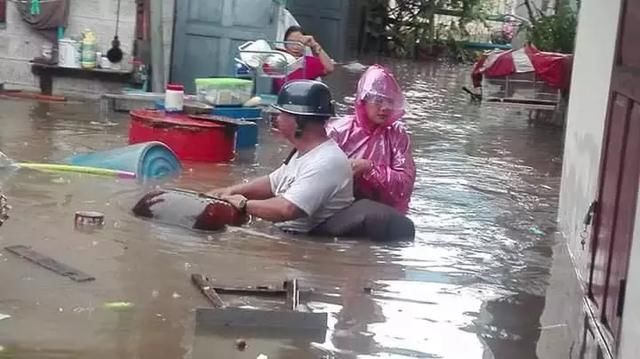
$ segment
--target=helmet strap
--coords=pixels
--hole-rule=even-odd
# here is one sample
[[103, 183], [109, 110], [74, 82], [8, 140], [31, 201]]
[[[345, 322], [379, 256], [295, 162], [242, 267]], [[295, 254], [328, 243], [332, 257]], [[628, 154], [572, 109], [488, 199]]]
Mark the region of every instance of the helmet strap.
[[296, 116], [296, 121], [297, 127], [294, 135], [296, 139], [302, 137], [304, 130], [307, 124], [307, 121], [301, 117], [300, 116]]

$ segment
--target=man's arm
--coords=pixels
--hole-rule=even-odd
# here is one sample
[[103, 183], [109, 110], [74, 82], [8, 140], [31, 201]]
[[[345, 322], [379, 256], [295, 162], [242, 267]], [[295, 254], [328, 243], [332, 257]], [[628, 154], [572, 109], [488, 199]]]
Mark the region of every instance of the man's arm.
[[246, 183], [239, 184], [228, 187], [213, 190], [207, 193], [216, 197], [221, 197], [235, 195], [241, 195], [252, 200], [264, 200], [273, 197], [270, 180], [268, 176], [263, 176]]
[[246, 204], [246, 213], [258, 217], [275, 223], [293, 220], [306, 216], [306, 214], [302, 210], [292, 203], [282, 197], [279, 196], [264, 200], [249, 200]]

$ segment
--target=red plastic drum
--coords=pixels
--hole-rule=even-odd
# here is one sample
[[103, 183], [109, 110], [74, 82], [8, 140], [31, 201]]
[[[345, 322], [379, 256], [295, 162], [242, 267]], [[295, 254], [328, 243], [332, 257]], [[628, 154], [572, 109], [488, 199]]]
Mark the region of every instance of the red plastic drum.
[[150, 141], [159, 141], [171, 148], [181, 160], [209, 162], [223, 162], [232, 160], [234, 156], [236, 133], [236, 127], [207, 121], [190, 119], [186, 114], [171, 114], [156, 110], [141, 109], [130, 111], [131, 121], [129, 135], [129, 143], [133, 144]]

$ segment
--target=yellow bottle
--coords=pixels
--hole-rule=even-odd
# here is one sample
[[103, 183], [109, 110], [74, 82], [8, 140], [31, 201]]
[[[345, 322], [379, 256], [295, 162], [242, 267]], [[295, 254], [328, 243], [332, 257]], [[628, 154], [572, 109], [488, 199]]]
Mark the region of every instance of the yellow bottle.
[[81, 46], [82, 47], [81, 54], [81, 64], [82, 68], [92, 69], [96, 67], [96, 53], [97, 41], [95, 33], [88, 29], [83, 32], [83, 36]]

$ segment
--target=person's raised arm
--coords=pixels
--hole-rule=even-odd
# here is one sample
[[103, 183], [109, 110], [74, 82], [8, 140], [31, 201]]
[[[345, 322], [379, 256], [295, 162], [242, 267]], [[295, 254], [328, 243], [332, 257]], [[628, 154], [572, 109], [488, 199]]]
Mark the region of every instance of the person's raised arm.
[[310, 47], [314, 55], [318, 57], [323, 66], [325, 71], [325, 75], [332, 73], [335, 69], [334, 61], [331, 58], [322, 47], [312, 36], [308, 36], [306, 45]]

